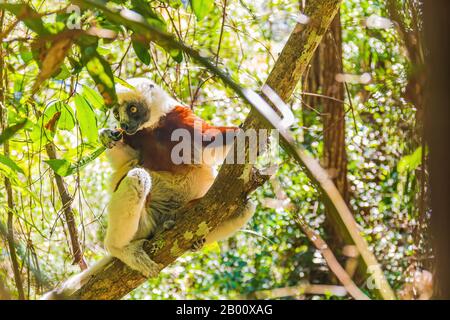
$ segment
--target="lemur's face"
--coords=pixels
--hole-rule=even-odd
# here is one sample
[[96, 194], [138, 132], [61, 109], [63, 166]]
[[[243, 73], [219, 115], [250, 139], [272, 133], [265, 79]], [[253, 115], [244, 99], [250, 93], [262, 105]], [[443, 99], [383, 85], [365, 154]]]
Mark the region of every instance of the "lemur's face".
[[170, 108], [170, 101], [164, 90], [148, 79], [138, 78], [126, 80], [134, 88], [127, 88], [120, 85], [116, 87], [119, 103], [112, 111], [121, 128], [128, 134], [134, 134], [140, 129], [153, 126], [167, 113]]
[[119, 123], [121, 128], [128, 134], [133, 134], [137, 132], [150, 118], [150, 109], [146, 106], [145, 102], [136, 100], [137, 101], [124, 101], [118, 106], [113, 109], [113, 114], [115, 118]]

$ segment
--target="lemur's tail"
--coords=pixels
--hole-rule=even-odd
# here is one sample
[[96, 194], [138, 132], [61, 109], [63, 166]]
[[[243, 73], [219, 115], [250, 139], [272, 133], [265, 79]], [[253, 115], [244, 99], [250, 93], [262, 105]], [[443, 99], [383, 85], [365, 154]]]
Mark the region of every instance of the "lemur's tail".
[[70, 295], [79, 289], [83, 285], [88, 282], [91, 277], [92, 277], [100, 270], [105, 266], [112, 261], [112, 256], [108, 256], [110, 255], [104, 257], [89, 268], [80, 273], [75, 275], [71, 277], [63, 283], [56, 288], [44, 294], [41, 298], [41, 300], [59, 300], [70, 299]]

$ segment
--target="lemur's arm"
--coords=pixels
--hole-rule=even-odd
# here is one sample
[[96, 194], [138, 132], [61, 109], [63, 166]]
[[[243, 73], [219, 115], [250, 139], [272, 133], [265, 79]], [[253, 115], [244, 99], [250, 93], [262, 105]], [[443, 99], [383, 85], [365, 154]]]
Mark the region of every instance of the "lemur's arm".
[[122, 140], [122, 135], [117, 133], [119, 131], [111, 129], [104, 128], [99, 130], [99, 137], [101, 142], [106, 148], [106, 155], [111, 165], [115, 172], [111, 180], [112, 191], [114, 191], [118, 186], [122, 178], [126, 175], [129, 170], [137, 165], [138, 161], [138, 152], [126, 144]]

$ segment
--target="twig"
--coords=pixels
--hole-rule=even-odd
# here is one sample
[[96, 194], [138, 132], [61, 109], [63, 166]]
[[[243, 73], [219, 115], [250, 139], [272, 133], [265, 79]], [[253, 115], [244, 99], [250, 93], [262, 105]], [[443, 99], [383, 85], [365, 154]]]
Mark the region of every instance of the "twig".
[[216, 55], [216, 61], [215, 63], [217, 67], [219, 60], [219, 55], [221, 47], [221, 43], [222, 41], [224, 28], [227, 12], [226, 13], [227, 5], [227, 0], [224, 0], [223, 9], [222, 20], [220, 32], [218, 45]]
[[[68, 228], [71, 245], [72, 252], [74, 259], [74, 263], [77, 263], [80, 267], [81, 270], [85, 270], [87, 267], [79, 241], [78, 232], [73, 211], [72, 206], [73, 200], [68, 191], [65, 182], [61, 176], [56, 173], [55, 172], [54, 176], [63, 207], [66, 223]], [[56, 159], [56, 152], [55, 148], [53, 144], [50, 143], [45, 146], [49, 159]]]
[[319, 250], [326, 261], [330, 269], [336, 276], [348, 292], [354, 299], [359, 300], [370, 300], [355, 284], [345, 270], [340, 264], [324, 240], [305, 223], [300, 216], [294, 218], [299, 227], [302, 229], [305, 234], [318, 250]]

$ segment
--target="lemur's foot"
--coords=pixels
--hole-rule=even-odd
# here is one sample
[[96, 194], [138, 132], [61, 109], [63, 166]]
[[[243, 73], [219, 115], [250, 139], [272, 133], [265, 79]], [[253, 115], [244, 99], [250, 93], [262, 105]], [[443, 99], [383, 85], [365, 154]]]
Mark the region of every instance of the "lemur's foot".
[[[142, 273], [145, 277], [150, 278], [156, 278], [164, 266], [155, 262], [150, 258], [146, 252], [142, 250], [135, 253], [131, 260], [126, 262], [131, 268]], [[136, 244], [138, 248], [144, 248], [144, 245], [147, 240], [138, 240]]]
[[203, 247], [206, 241], [206, 238], [200, 238], [192, 243], [191, 247], [191, 251], [195, 252], [201, 250]]
[[175, 225], [175, 220], [168, 220], [163, 223], [163, 228], [164, 230], [168, 230], [172, 229]]
[[162, 246], [161, 244], [156, 242], [152, 242], [152, 243], [149, 248], [146, 249], [150, 252], [149, 253], [153, 255], [157, 253], [156, 252], [160, 250]]
[[99, 130], [99, 135], [100, 141], [105, 147], [110, 149], [114, 147], [117, 143], [117, 142], [121, 140], [122, 136], [121, 131], [105, 128]]
[[138, 193], [139, 197], [141, 197], [145, 196], [149, 193], [151, 186], [151, 178], [149, 174], [145, 169], [139, 168], [134, 168], [129, 171], [126, 178], [131, 182], [129, 182], [131, 187], [135, 188]]

